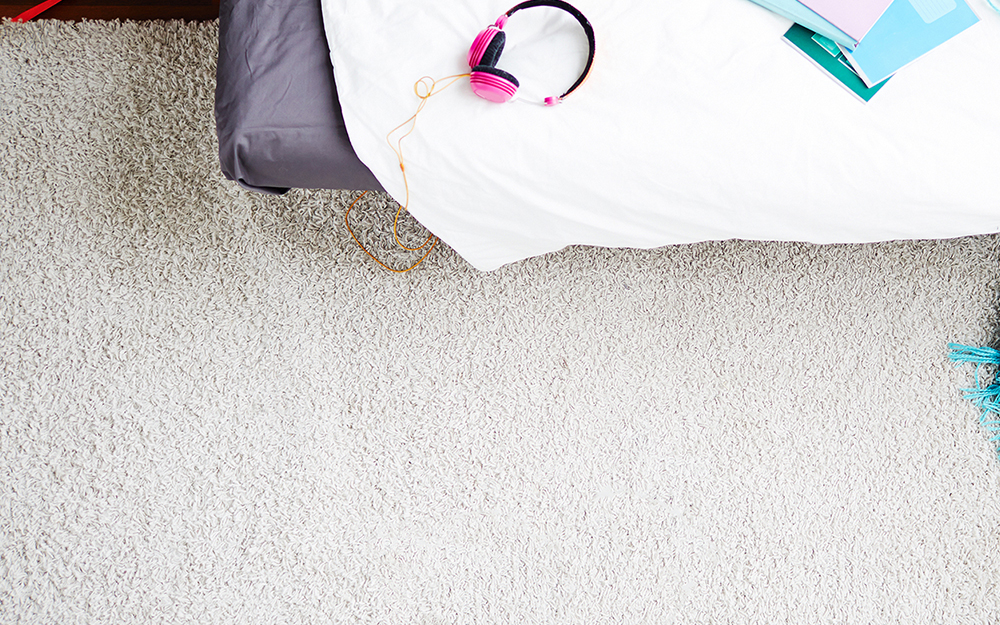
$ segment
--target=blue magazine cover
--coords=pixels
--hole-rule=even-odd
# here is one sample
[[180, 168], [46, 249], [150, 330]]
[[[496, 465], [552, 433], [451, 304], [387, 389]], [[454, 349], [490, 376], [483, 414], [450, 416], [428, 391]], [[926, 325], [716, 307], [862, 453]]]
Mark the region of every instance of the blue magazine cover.
[[881, 82], [899, 70], [978, 22], [979, 18], [964, 0], [894, 0], [883, 15], [853, 50], [842, 48], [846, 57], [866, 84], [871, 86]]

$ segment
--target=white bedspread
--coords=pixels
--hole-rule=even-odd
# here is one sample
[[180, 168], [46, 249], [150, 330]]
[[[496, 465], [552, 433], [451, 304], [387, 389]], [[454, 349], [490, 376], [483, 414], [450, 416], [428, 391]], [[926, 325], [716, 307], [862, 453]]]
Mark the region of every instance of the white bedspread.
[[[413, 134], [403, 142], [411, 194], [410, 213], [477, 268], [484, 270], [574, 244], [635, 248], [734, 238], [825, 243], [952, 237], [1000, 231], [1000, 17], [982, 0], [970, 0], [982, 21], [898, 73], [868, 104], [862, 104], [781, 39], [790, 23], [746, 0], [576, 0], [596, 30], [597, 56], [591, 78], [562, 104], [549, 109], [522, 101], [497, 106], [474, 96], [466, 78], [429, 100]], [[384, 135], [414, 112], [419, 103], [412, 86], [421, 76], [443, 77], [468, 71], [465, 54], [477, 33], [514, 5], [517, 0], [323, 0], [324, 20], [347, 128], [357, 153], [395, 199], [405, 199], [402, 175]], [[588, 44], [577, 22], [557, 9], [535, 8], [516, 13], [506, 25], [507, 46], [497, 66], [519, 77], [524, 98], [561, 94], [582, 70]]]

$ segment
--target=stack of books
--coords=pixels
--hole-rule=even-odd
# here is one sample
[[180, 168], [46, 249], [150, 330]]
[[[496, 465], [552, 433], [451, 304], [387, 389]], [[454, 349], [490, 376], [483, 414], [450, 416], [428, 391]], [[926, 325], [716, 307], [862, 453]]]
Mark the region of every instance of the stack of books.
[[980, 21], [965, 0], [751, 0], [796, 23], [785, 33], [784, 39], [864, 102], [869, 101], [896, 72]]

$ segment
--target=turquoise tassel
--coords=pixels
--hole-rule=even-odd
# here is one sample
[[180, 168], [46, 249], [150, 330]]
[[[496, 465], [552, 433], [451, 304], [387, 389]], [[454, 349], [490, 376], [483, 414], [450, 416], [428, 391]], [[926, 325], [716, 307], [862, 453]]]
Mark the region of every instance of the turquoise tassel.
[[985, 365], [991, 365], [995, 366], [994, 373], [1000, 365], [1000, 351], [987, 347], [972, 347], [956, 344], [949, 344], [950, 353], [948, 358], [959, 365], [966, 363], [976, 363], [976, 389], [962, 389], [964, 398], [970, 400], [983, 411], [979, 421], [986, 430], [993, 435], [990, 441], [998, 444], [997, 454], [1000, 459], [1000, 383], [994, 374], [994, 381], [988, 386], [984, 388], [980, 380], [980, 369]]

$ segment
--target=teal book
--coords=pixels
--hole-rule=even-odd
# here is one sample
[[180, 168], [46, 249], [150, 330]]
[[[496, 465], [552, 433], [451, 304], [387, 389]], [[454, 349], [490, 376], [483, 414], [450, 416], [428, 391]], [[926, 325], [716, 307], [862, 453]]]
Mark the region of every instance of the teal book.
[[750, 0], [753, 2], [787, 19], [835, 41], [848, 49], [853, 50], [858, 42], [821, 16], [797, 0]]
[[799, 24], [794, 24], [785, 34], [783, 38], [818, 67], [861, 101], [867, 103], [887, 82], [888, 78], [873, 86], [869, 87], [856, 72], [849, 62], [836, 42], [812, 31]]

